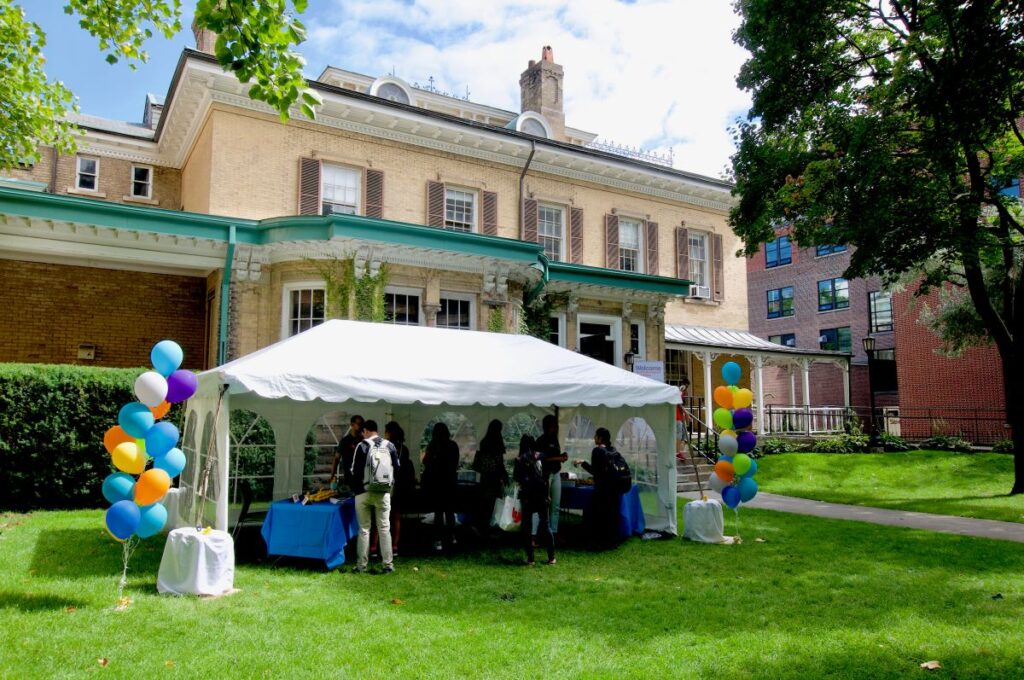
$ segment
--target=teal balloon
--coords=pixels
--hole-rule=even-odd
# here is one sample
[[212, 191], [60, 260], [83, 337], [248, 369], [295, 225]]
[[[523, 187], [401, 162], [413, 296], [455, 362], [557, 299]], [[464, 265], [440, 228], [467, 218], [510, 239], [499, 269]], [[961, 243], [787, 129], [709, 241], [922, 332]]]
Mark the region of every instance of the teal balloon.
[[112, 505], [120, 501], [133, 500], [135, 480], [131, 475], [121, 472], [108, 475], [104, 480], [102, 484], [102, 493], [105, 499]]
[[166, 507], [160, 503], [156, 503], [140, 509], [140, 520], [135, 532], [141, 539], [148, 538], [156, 534], [164, 528], [168, 518], [168, 513]]
[[118, 416], [118, 423], [125, 432], [130, 436], [137, 439], [145, 438], [147, 433], [154, 423], [154, 417], [150, 409], [143, 404], [138, 402], [133, 402], [123, 406], [120, 410]]
[[729, 508], [736, 508], [741, 501], [741, 494], [738, 488], [733, 485], [725, 487], [722, 491], [722, 499]]
[[157, 343], [151, 350], [151, 361], [155, 370], [166, 378], [179, 368], [183, 360], [183, 350], [176, 342], [169, 340], [164, 340]]
[[745, 503], [753, 499], [756, 495], [758, 491], [758, 486], [755, 480], [750, 477], [742, 477], [739, 481], [736, 487], [738, 490], [740, 500]]
[[172, 479], [181, 474], [186, 464], [186, 458], [184, 453], [178, 448], [172, 448], [170, 451], [154, 460], [154, 467], [165, 471]]
[[743, 474], [742, 477], [749, 478], [753, 477], [756, 474], [758, 466], [755, 459], [751, 458], [750, 461], [750, 466], [746, 473]]
[[718, 446], [719, 452], [724, 456], [732, 456], [736, 454], [738, 450], [738, 443], [735, 437], [728, 435], [724, 435], [719, 438]]
[[141, 513], [139, 507], [133, 500], [122, 500], [112, 505], [107, 511], [105, 517], [105, 523], [108, 530], [118, 540], [125, 541], [135, 532], [141, 522]]
[[736, 362], [730, 361], [723, 365], [721, 372], [726, 384], [730, 386], [738, 384], [742, 375], [742, 370]]
[[178, 428], [173, 424], [164, 420], [153, 425], [146, 433], [145, 438], [146, 450], [147, 454], [154, 458], [159, 458], [175, 447], [178, 442], [179, 436]]
[[729, 429], [733, 429], [733, 415], [729, 410], [722, 408], [717, 408], [713, 413], [713, 419], [715, 424], [722, 430]]

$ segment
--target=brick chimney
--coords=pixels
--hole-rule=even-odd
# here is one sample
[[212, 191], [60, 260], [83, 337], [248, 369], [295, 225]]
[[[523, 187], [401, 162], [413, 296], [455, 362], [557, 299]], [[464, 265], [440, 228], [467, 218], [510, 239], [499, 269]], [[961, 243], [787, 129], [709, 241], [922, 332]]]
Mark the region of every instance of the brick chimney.
[[195, 46], [196, 50], [213, 55], [214, 51], [217, 34], [209, 29], [199, 27], [197, 23], [193, 20], [192, 28], [195, 38]]
[[563, 67], [554, 62], [553, 51], [550, 46], [543, 46], [540, 62], [530, 60], [528, 67], [520, 76], [521, 112], [531, 111], [541, 114], [551, 127], [553, 140], [565, 141], [565, 119], [563, 105]]

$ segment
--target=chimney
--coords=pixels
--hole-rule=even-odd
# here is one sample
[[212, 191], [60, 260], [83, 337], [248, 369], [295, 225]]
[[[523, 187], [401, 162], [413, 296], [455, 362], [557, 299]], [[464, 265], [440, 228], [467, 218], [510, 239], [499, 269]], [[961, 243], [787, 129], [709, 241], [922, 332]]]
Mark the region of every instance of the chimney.
[[551, 128], [553, 140], [565, 141], [565, 119], [563, 105], [563, 67], [554, 62], [553, 51], [550, 46], [543, 46], [540, 62], [530, 60], [528, 67], [520, 76], [521, 97], [521, 112], [532, 111], [542, 115]]
[[202, 28], [193, 20], [192, 28], [195, 38], [195, 46], [196, 50], [213, 55], [214, 51], [217, 34], [211, 30], [206, 28]]

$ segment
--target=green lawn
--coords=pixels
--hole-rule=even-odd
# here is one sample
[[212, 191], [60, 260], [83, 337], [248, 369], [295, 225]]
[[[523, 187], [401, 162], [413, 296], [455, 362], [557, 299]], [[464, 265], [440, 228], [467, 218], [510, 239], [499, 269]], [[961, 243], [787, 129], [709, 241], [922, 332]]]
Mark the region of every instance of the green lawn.
[[1013, 480], [1013, 460], [1011, 455], [986, 453], [968, 454], [933, 451], [914, 451], [905, 453], [867, 454], [836, 454], [802, 453], [768, 456], [758, 460], [757, 480], [762, 490], [780, 494], [832, 502], [960, 516], [1024, 522], [1024, 495], [1008, 496]]
[[[395, 576], [385, 577], [256, 565], [238, 567], [238, 595], [214, 600], [157, 596], [154, 580], [164, 540], [158, 537], [144, 542], [133, 562], [129, 585], [133, 604], [124, 612], [113, 611], [121, 549], [104, 534], [99, 511], [0, 516], [0, 678], [79, 677], [95, 673], [127, 678], [173, 677], [417, 677], [792, 678], [1022, 677], [1024, 666], [1024, 553], [1018, 544], [743, 509], [743, 545], [711, 546], [668, 541], [631, 541], [615, 552], [595, 555], [564, 551], [557, 566], [514, 567], [519, 551], [499, 550], [447, 559], [401, 558]], [[934, 674], [920, 669], [920, 662], [938, 659], [944, 668]], [[726, 529], [735, 530], [730, 512]]]

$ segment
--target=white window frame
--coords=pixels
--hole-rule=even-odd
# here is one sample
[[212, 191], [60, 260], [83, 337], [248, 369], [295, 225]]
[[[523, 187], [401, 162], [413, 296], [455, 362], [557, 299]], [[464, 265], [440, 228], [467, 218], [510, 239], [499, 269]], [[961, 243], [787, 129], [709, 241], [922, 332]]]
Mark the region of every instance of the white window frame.
[[[689, 267], [688, 277], [693, 281], [693, 287], [702, 287], [710, 289], [711, 285], [710, 278], [709, 262], [710, 258], [709, 246], [711, 241], [709, 232], [697, 231], [690, 231], [687, 236], [687, 251]], [[697, 260], [693, 257], [693, 253], [690, 240], [696, 237], [703, 238], [703, 244], [704, 256], [703, 260]], [[696, 260], [703, 263], [703, 284], [693, 275], [693, 265]]]
[[[410, 287], [386, 286], [383, 294], [404, 295], [408, 296], [413, 295], [417, 296], [419, 301], [418, 310], [418, 325], [422, 326], [426, 325], [426, 320], [423, 308], [424, 304], [424, 297], [425, 293], [424, 289]], [[392, 321], [385, 321], [385, 323], [396, 323]], [[394, 325], [413, 325], [411, 324], [396, 324]]]
[[283, 340], [293, 336], [290, 335], [290, 327], [291, 323], [290, 312], [291, 309], [290, 300], [292, 292], [305, 289], [319, 289], [324, 291], [325, 315], [325, 322], [327, 319], [327, 307], [328, 301], [325, 281], [317, 279], [304, 280], [285, 283], [282, 287], [281, 310], [281, 339]]
[[[154, 171], [153, 166], [141, 164], [131, 164], [131, 170], [129, 192], [129, 197], [141, 199], [152, 199], [153, 189]], [[147, 193], [144, 195], [135, 194], [134, 190], [136, 182], [135, 177], [135, 173], [136, 169], [144, 169], [148, 171], [148, 180], [146, 183]]]
[[[470, 324], [468, 329], [457, 329], [460, 330], [478, 330], [477, 321], [477, 297], [473, 294], [445, 291], [441, 291], [439, 297], [439, 301], [448, 300], [464, 301], [469, 302], [469, 310]], [[437, 326], [444, 328], [453, 328], [449, 326]]]
[[619, 268], [622, 269], [622, 251], [624, 250], [622, 236], [622, 229], [623, 223], [628, 223], [636, 226], [637, 234], [636, 269], [623, 271], [632, 271], [636, 273], [645, 273], [645, 259], [644, 254], [645, 250], [644, 227], [645, 223], [641, 219], [623, 216], [619, 220], [619, 247], [620, 255]]
[[[566, 224], [567, 208], [563, 205], [552, 203], [539, 203], [537, 220], [538, 242], [543, 246], [542, 238], [554, 238], [541, 233], [541, 228], [540, 209], [549, 209], [558, 210], [561, 215], [559, 254], [558, 262], [566, 262]], [[546, 247], [544, 251], [546, 254]]]
[[354, 211], [352, 214], [361, 215], [363, 210], [362, 201], [362, 194], [364, 181], [364, 174], [362, 168], [339, 163], [333, 163], [325, 161], [321, 163], [321, 182], [320, 191], [321, 197], [320, 206], [321, 214], [329, 214], [324, 211], [324, 204], [331, 203], [337, 205], [350, 205], [326, 200], [325, 184], [326, 174], [325, 170], [328, 168], [334, 168], [355, 173], [356, 179]]
[[563, 348], [567, 348], [566, 325], [566, 313], [554, 313], [550, 315], [550, 319], [557, 319], [558, 325], [558, 335], [559, 341], [556, 345]]
[[591, 323], [611, 326], [611, 333], [614, 345], [613, 354], [616, 367], [623, 368], [623, 360], [622, 323], [622, 318], [617, 316], [596, 315], [588, 314], [577, 314], [576, 341], [576, 352], [580, 351], [581, 325], [585, 323]]
[[[629, 320], [630, 325], [639, 325], [638, 340], [638, 351], [634, 357], [634, 360], [646, 360], [646, 329], [645, 320], [634, 318]], [[631, 335], [631, 328], [630, 330], [630, 337]]]
[[[444, 228], [450, 230], [465, 233], [478, 233], [479, 194], [475, 189], [459, 186], [453, 186], [445, 185], [445, 199]], [[447, 209], [449, 194], [450, 191], [455, 191], [470, 195], [472, 198], [470, 227], [468, 232], [448, 225], [448, 213]]]
[[[100, 159], [78, 155], [76, 158], [76, 169], [75, 186], [76, 190], [98, 193], [100, 189], [99, 179], [100, 177]], [[95, 163], [95, 172], [91, 174], [94, 178], [94, 188], [86, 188], [81, 186], [82, 164], [83, 160], [91, 161]]]

